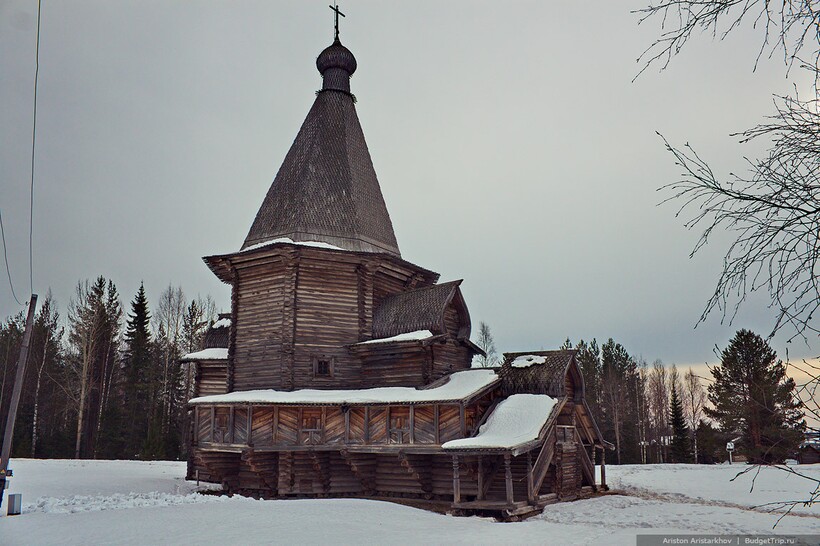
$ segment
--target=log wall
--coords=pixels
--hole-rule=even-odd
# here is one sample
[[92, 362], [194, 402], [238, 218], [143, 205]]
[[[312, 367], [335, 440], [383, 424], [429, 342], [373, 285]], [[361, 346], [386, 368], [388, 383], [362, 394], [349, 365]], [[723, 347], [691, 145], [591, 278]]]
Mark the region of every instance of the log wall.
[[233, 325], [235, 333], [233, 371], [233, 390], [246, 390], [264, 388], [284, 389], [282, 362], [282, 324], [284, 312], [285, 284], [288, 277], [288, 268], [282, 259], [274, 258], [260, 264], [256, 262], [253, 267], [237, 268], [237, 280], [233, 288], [237, 299]]
[[227, 365], [226, 361], [201, 361], [196, 363], [197, 369], [195, 391], [194, 396], [204, 396], [227, 393]]
[[424, 369], [427, 364], [428, 355], [424, 348], [416, 345], [404, 348], [397, 348], [395, 352], [386, 352], [375, 350], [371, 354], [363, 355], [362, 372], [362, 387], [366, 388], [381, 386], [402, 386], [413, 387], [425, 385]]
[[[325, 388], [356, 387], [360, 384], [361, 368], [360, 361], [349, 353], [345, 346], [359, 341], [359, 269], [357, 263], [339, 262], [328, 264], [327, 260], [312, 259], [302, 256], [299, 262], [298, 283], [296, 287], [294, 353], [294, 388]], [[314, 363], [318, 358], [331, 360], [331, 373], [326, 376], [314, 374]]]

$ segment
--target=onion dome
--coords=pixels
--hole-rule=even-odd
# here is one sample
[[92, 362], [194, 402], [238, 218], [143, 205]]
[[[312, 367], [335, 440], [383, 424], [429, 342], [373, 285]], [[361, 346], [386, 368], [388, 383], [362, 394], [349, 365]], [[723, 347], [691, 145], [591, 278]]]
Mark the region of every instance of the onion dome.
[[334, 40], [333, 44], [322, 51], [317, 58], [316, 63], [317, 68], [323, 77], [323, 85], [322, 90], [336, 90], [350, 93], [350, 86], [349, 81], [350, 77], [355, 71], [357, 67], [356, 59], [350, 51], [340, 43], [338, 37]]

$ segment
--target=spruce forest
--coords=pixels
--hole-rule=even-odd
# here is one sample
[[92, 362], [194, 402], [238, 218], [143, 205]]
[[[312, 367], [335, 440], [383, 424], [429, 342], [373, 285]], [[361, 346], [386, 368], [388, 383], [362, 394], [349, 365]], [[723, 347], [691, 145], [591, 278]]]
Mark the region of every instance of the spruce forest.
[[[187, 299], [180, 287], [167, 286], [154, 306], [148, 302], [143, 285], [125, 309], [114, 282], [101, 276], [95, 280], [79, 282], [64, 314], [50, 294], [40, 300], [34, 323], [24, 384], [15, 427], [12, 453], [13, 457], [175, 460], [185, 458], [188, 429], [186, 404], [193, 385], [194, 369], [179, 362], [181, 355], [200, 349], [203, 335], [216, 316], [215, 304], [210, 297]], [[0, 329], [0, 357], [2, 364], [0, 383], [0, 418], [5, 425], [25, 323], [23, 312], [5, 320]]]
[[[64, 315], [49, 293], [37, 310], [13, 445], [13, 457], [172, 460], [185, 459], [189, 442], [190, 418], [185, 406], [192, 393], [196, 369], [192, 364], [179, 362], [182, 355], [202, 349], [204, 334], [217, 317], [217, 308], [210, 296], [187, 299], [181, 287], [168, 286], [152, 306], [142, 285], [125, 309], [115, 284], [102, 276], [93, 281], [79, 282]], [[667, 367], [658, 359], [649, 366], [643, 358], [630, 355], [624, 346], [610, 338], [601, 346], [595, 339], [574, 344], [584, 377], [587, 399], [605, 438], [615, 444], [615, 452], [606, 456], [609, 464], [687, 462], [712, 463], [726, 460], [725, 443], [744, 433], [742, 412], [731, 422], [721, 418], [727, 411], [720, 382], [704, 386], [713, 379], [700, 377], [690, 369], [682, 375], [675, 366]], [[5, 424], [24, 327], [25, 316], [22, 312], [6, 320], [0, 328], [0, 356], [3, 365], [0, 381], [0, 418]], [[799, 443], [804, 424], [792, 393], [794, 386], [781, 371], [775, 378], [782, 404], [789, 401], [790, 422], [767, 425], [774, 442], [778, 442], [777, 460], [791, 455]], [[475, 333], [491, 358], [473, 365], [487, 366], [498, 363], [489, 329], [483, 322], [484, 333]], [[763, 368], [774, 363], [774, 353], [768, 348], [763, 356]], [[751, 459], [765, 447], [748, 441]], [[562, 348], [574, 348], [568, 338]], [[716, 368], [719, 379], [724, 368]]]

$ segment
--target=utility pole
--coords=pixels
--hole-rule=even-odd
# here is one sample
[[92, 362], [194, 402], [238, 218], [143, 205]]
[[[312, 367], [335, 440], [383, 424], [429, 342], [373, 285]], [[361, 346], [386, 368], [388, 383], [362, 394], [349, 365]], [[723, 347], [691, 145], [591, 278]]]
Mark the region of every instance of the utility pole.
[[6, 484], [11, 447], [15, 422], [23, 384], [31, 336], [37, 299], [37, 294], [32, 294], [29, 307], [22, 343], [18, 359], [15, 382], [6, 423], [2, 447], [0, 454], [0, 507], [2, 503]]

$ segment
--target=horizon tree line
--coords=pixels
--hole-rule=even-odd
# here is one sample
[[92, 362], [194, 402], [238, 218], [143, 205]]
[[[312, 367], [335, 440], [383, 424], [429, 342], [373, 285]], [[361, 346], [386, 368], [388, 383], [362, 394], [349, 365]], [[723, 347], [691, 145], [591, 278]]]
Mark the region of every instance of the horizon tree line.
[[[50, 290], [35, 315], [29, 356], [14, 435], [12, 456], [17, 457], [128, 459], [180, 459], [186, 456], [190, 425], [185, 407], [193, 387], [193, 371], [190, 366], [179, 362], [181, 355], [201, 349], [204, 333], [216, 317], [216, 305], [210, 296], [187, 299], [181, 287], [168, 286], [162, 292], [152, 313], [142, 284], [125, 312], [114, 282], [101, 276], [93, 281], [79, 281], [62, 317]], [[24, 326], [23, 314], [19, 313], [0, 324], [0, 422], [5, 423]]]
[[[786, 376], [786, 368], [763, 338], [747, 330], [739, 330], [721, 355], [721, 363], [709, 368], [713, 379], [707, 386], [691, 367], [682, 374], [675, 365], [667, 368], [659, 358], [650, 365], [641, 357], [630, 355], [624, 346], [610, 338], [601, 346], [594, 337], [589, 343], [581, 339], [574, 346], [568, 337], [560, 349], [574, 349], [584, 380], [587, 401], [603, 435], [616, 446], [612, 463], [713, 463], [727, 460], [726, 442], [737, 439], [738, 451], [752, 462], [780, 462], [796, 454], [806, 428], [803, 403], [794, 380]], [[504, 359], [497, 356], [495, 342], [488, 325], [481, 321], [477, 345], [493, 357], [476, 359], [476, 367], [499, 366]]]

